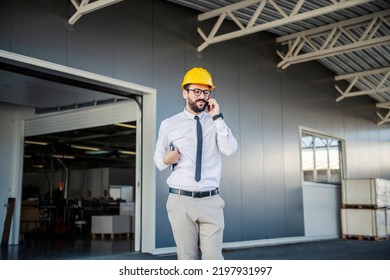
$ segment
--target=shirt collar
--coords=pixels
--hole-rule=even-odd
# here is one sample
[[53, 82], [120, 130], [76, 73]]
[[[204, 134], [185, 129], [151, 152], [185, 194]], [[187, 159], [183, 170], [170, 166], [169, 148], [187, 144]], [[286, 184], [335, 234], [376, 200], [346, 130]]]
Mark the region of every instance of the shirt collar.
[[[197, 115], [190, 113], [192, 112], [187, 111], [184, 107], [184, 114], [188, 116], [189, 118], [194, 119], [194, 117]], [[199, 119], [202, 119], [205, 113], [204, 111], [202, 112], [198, 115]]]

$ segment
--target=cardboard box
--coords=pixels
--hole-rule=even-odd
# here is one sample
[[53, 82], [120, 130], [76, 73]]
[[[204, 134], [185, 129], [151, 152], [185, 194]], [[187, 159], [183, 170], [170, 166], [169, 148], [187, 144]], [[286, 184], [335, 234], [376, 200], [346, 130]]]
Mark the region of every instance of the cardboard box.
[[386, 229], [387, 233], [387, 237], [390, 237], [390, 209], [386, 209], [386, 225], [387, 225]]
[[342, 235], [357, 236], [370, 237], [385, 238], [389, 237], [388, 224], [390, 222], [390, 218], [388, 216], [389, 212], [388, 209], [360, 209], [347, 208], [341, 209]]
[[120, 202], [120, 215], [129, 215], [134, 216], [135, 212], [135, 203], [133, 202]]
[[127, 234], [133, 232], [131, 225], [132, 220], [132, 216], [128, 215], [118, 215], [116, 216], [92, 216], [92, 220], [91, 231], [92, 234]]
[[40, 227], [40, 212], [38, 206], [34, 205], [22, 205], [21, 212], [21, 231], [24, 232], [33, 232], [37, 231]]
[[378, 178], [374, 179], [344, 179], [342, 183], [342, 205], [356, 205], [373, 206], [379, 208], [390, 208], [390, 181]]

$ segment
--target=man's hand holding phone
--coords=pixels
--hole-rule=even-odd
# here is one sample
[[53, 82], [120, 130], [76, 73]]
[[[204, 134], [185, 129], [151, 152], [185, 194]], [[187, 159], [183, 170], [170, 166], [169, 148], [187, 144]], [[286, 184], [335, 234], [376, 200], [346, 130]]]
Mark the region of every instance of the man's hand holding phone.
[[180, 154], [177, 147], [176, 147], [171, 143], [168, 148], [164, 156], [163, 160], [164, 164], [169, 165], [171, 166], [171, 170], [173, 170], [175, 164], [176, 165], [180, 159]]
[[220, 109], [219, 105], [215, 99], [213, 98], [209, 98], [208, 100], [208, 104], [205, 111], [211, 116], [214, 116], [220, 113]]

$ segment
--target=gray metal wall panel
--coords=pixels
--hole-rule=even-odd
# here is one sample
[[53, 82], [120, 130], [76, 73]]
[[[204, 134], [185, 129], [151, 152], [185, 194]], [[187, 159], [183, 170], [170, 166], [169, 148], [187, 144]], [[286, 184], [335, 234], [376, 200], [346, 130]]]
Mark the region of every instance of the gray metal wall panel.
[[123, 80], [136, 80], [139, 84], [151, 86], [152, 84], [153, 40], [153, 13], [140, 13], [140, 11], [151, 11], [153, 6], [151, 1], [138, 1], [137, 10], [131, 5], [125, 5], [113, 6], [115, 9], [115, 17], [113, 30], [114, 36], [114, 77]]
[[286, 229], [289, 235], [296, 236], [300, 236], [304, 235], [303, 222], [303, 207], [301, 183], [301, 170], [300, 153], [299, 132], [298, 128], [300, 124], [299, 120], [301, 116], [302, 112], [300, 108], [302, 100], [300, 95], [304, 92], [297, 86], [294, 87], [291, 80], [282, 71], [281, 80], [281, 86], [283, 90], [283, 103], [282, 107], [283, 115], [283, 136], [285, 181], [286, 215]]
[[111, 77], [114, 76], [114, 20], [114, 16], [115, 6], [110, 6], [85, 15], [78, 20], [74, 26], [69, 26], [68, 39], [66, 50], [67, 50], [67, 66]]
[[31, 1], [12, 1], [11, 38], [11, 46], [10, 51], [61, 64], [67, 64], [67, 29], [68, 27], [66, 18], [67, 16], [67, 6], [70, 2], [66, 0], [49, 1], [43, 0], [35, 0]]
[[0, 5], [1, 6], [0, 13], [0, 49], [8, 50], [9, 51], [10, 50], [11, 42], [11, 15], [12, 7], [11, 0], [3, 0]]
[[264, 168], [265, 204], [268, 214], [265, 219], [266, 229], [266, 238], [286, 236], [285, 207], [284, 176], [280, 176], [284, 173], [284, 156], [282, 110], [282, 89], [280, 83], [281, 78], [279, 73], [276, 71], [273, 62], [268, 60], [263, 62], [262, 74], [264, 77], [262, 90], [263, 94], [262, 113], [263, 124], [264, 158]]
[[[263, 94], [261, 90], [263, 83], [264, 76], [259, 74], [261, 71], [263, 62], [265, 59], [259, 50], [262, 42], [258, 36], [249, 36], [251, 37], [241, 39], [241, 43], [239, 49], [240, 64], [239, 71], [239, 80], [240, 88], [238, 93], [240, 96], [240, 103], [239, 107], [240, 115], [239, 140], [241, 155], [241, 185], [242, 207], [242, 238], [245, 240], [253, 240], [265, 238], [267, 226], [265, 222], [268, 213], [265, 204], [265, 197], [264, 176], [263, 172], [264, 168], [263, 159], [264, 155], [263, 146], [263, 124], [261, 112]], [[253, 44], [255, 48], [249, 49], [245, 46]]]
[[359, 172], [358, 167], [359, 161], [357, 151], [359, 149], [357, 139], [357, 125], [358, 119], [354, 118], [351, 116], [346, 115], [344, 119], [345, 134], [346, 142], [346, 149], [345, 153], [347, 158], [347, 163], [346, 161], [347, 166], [346, 175], [350, 178], [359, 178]]
[[[217, 100], [224, 115], [225, 120], [235, 136], [240, 141], [239, 137], [240, 117], [240, 107], [241, 101], [239, 81], [239, 70], [238, 45], [236, 41], [229, 44], [223, 43], [214, 46], [212, 50], [214, 53], [214, 67], [210, 69], [213, 75], [213, 81], [216, 86], [214, 97]], [[242, 207], [241, 192], [241, 154], [240, 151], [229, 157], [222, 155], [222, 175], [220, 187], [221, 189], [221, 195], [225, 201], [225, 217], [228, 217], [225, 222], [225, 228], [224, 241], [227, 242], [239, 240], [242, 238], [242, 215], [241, 211]]]
[[[373, 160], [378, 162], [378, 158], [372, 158], [370, 154], [370, 146], [369, 142], [370, 132], [369, 134], [370, 129], [381, 130], [386, 129], [386, 126], [380, 127], [376, 127], [373, 117], [374, 114], [370, 114], [370, 112], [375, 112], [375, 106], [367, 103], [367, 97], [345, 100], [347, 102], [352, 106], [345, 106], [345, 136], [347, 143], [347, 152], [348, 178], [372, 178], [376, 171], [372, 170]], [[389, 175], [388, 171], [381, 176], [387, 178]], [[380, 162], [381, 170], [384, 166], [384, 162]]]
[[371, 126], [368, 130], [369, 151], [370, 161], [371, 163], [372, 161], [371, 168], [371, 172], [370, 177], [373, 178], [378, 178], [382, 177], [381, 162], [380, 163], [381, 154], [379, 138], [379, 132], [375, 127]]
[[389, 176], [388, 174], [389, 170], [388, 171], [390, 164], [390, 156], [389, 158], [390, 152], [390, 130], [388, 129], [386, 130], [380, 130], [379, 133], [379, 140], [380, 158], [379, 156], [378, 160], [380, 163], [381, 169], [381, 173], [380, 178], [385, 178]]
[[[226, 228], [225, 241], [236, 241], [304, 235], [303, 210], [301, 187], [299, 125], [345, 138], [347, 145], [347, 175], [351, 178], [380, 176], [386, 179], [390, 179], [390, 133], [386, 125], [377, 128], [375, 121], [375, 108], [368, 97], [348, 98], [336, 104], [335, 99], [338, 93], [334, 90], [333, 75], [317, 62], [311, 62], [292, 66], [283, 71], [277, 69], [273, 37], [265, 32], [210, 46], [199, 54], [196, 49], [200, 42], [196, 29], [198, 25], [196, 12], [164, 1], [150, 0], [125, 1], [83, 16], [72, 28], [65, 23], [74, 11], [68, 0], [51, 1], [35, 0], [30, 1], [14, 0], [10, 10], [10, 1], [1, 1], [0, 6], [0, 48], [144, 85], [157, 88], [157, 122], [183, 109], [184, 101], [181, 97], [180, 84], [185, 71], [194, 66], [207, 67], [213, 75], [217, 86], [216, 95], [228, 122], [239, 142], [239, 151], [231, 157], [223, 157], [223, 196], [226, 202]], [[174, 246], [165, 208], [167, 194], [166, 179], [169, 171], [157, 172], [156, 247]], [[202, 27], [211, 24], [202, 22]]]

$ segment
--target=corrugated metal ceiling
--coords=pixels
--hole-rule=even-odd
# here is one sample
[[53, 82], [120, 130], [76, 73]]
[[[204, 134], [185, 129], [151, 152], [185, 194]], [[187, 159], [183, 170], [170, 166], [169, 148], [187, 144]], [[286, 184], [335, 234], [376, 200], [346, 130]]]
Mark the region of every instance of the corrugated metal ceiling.
[[[373, 15], [377, 13], [382, 13], [375, 19], [368, 20], [366, 24], [358, 23], [354, 25], [342, 26], [332, 31], [336, 34], [341, 34], [337, 41], [333, 41], [335, 49], [342, 49], [342, 45], [352, 43], [358, 47], [366, 37], [371, 42], [381, 40], [380, 44], [374, 44], [344, 52], [340, 51], [324, 57], [319, 56], [316, 60], [334, 72], [336, 77], [335, 84], [340, 80], [350, 84], [349, 88], [341, 90], [346, 92], [345, 97], [340, 91], [341, 97], [336, 101], [340, 101], [345, 98], [367, 94], [377, 102], [378, 125], [390, 121], [389, 117], [383, 115], [379, 110], [390, 110], [390, 53], [390, 0], [365, 1], [355, 0], [310, 0], [302, 1], [261, 0], [252, 1], [252, 5], [234, 11], [232, 16], [226, 12], [226, 18], [239, 21], [245, 28], [260, 5], [264, 5], [253, 26], [263, 25], [284, 19], [281, 14], [290, 15], [294, 9], [298, 9], [297, 14], [302, 14], [333, 5], [351, 4], [350, 7], [331, 12], [324, 12], [300, 21], [294, 20], [285, 22], [279, 26], [266, 29], [266, 31], [282, 37], [289, 35], [308, 32], [326, 26], [335, 25], [348, 20], [361, 18], [362, 16]], [[167, 0], [170, 2], [188, 7], [201, 12], [197, 19], [201, 20], [202, 14], [247, 1], [217, 0], [200, 1], [196, 0]], [[310, 48], [316, 44], [327, 43], [325, 36], [314, 39], [309, 34], [305, 39], [308, 44], [303, 46], [301, 50], [304, 53], [310, 52]], [[211, 22], [219, 20], [217, 15], [213, 19], [206, 19]], [[275, 9], [277, 5], [282, 11]], [[293, 41], [285, 43], [289, 46]], [[381, 71], [368, 72], [375, 69]], [[348, 32], [341, 35], [344, 31]]]

